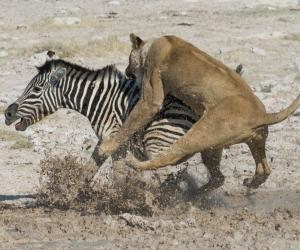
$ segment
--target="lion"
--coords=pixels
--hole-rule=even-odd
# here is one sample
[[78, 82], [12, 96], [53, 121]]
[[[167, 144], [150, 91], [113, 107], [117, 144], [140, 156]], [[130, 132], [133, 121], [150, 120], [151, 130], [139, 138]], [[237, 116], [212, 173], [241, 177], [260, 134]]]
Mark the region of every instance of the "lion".
[[268, 126], [278, 123], [284, 120], [300, 106], [300, 94], [290, 106], [277, 113], [267, 113], [263, 104], [243, 79], [235, 72], [217, 60], [188, 42], [176, 36], [165, 36], [146, 41], [131, 33], [130, 38], [132, 45], [132, 50], [129, 57], [129, 64], [126, 70], [127, 75], [136, 77], [141, 83], [142, 89], [142, 96], [124, 124], [117, 136], [109, 140], [103, 142], [99, 149], [100, 155], [110, 155], [136, 131], [147, 123], [160, 109], [166, 95], [170, 94], [176, 97], [192, 108], [193, 111], [201, 117], [183, 137], [170, 147], [167, 151], [152, 160], [144, 161], [139, 161], [131, 155], [126, 161], [137, 170], [154, 170], [169, 165], [175, 165], [186, 160], [197, 152], [205, 153], [203, 159], [211, 175], [211, 180], [202, 188], [206, 190], [216, 188], [223, 184], [224, 178], [219, 168], [223, 148], [237, 143], [246, 143], [249, 147], [256, 164], [256, 169], [254, 177], [244, 179], [244, 185], [250, 188], [258, 188], [270, 176], [271, 170], [266, 158], [266, 141], [268, 134]]

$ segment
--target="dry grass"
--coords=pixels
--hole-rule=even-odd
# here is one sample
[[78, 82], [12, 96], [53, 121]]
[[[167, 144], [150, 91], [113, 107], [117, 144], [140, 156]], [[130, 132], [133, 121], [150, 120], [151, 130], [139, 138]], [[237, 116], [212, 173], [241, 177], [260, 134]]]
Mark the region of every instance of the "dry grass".
[[18, 51], [17, 54], [19, 56], [28, 57], [32, 56], [32, 54], [41, 52], [49, 50], [53, 50], [62, 58], [67, 58], [65, 59], [71, 58], [76, 56], [79, 57], [98, 57], [108, 55], [108, 54], [117, 52], [119, 53], [128, 54], [130, 50], [130, 46], [129, 43], [119, 40], [117, 36], [111, 35], [106, 38], [102, 39], [95, 39], [91, 40], [86, 43], [82, 43], [78, 41], [65, 41], [49, 40], [42, 43], [36, 44], [32, 47], [23, 49]]
[[27, 149], [32, 147], [32, 143], [30, 143], [26, 137], [17, 132], [11, 131], [9, 131], [1, 129], [0, 132], [0, 140], [3, 141], [8, 141], [13, 143], [10, 147], [10, 149]]
[[50, 50], [54, 51], [63, 58], [70, 58], [78, 54], [81, 48], [81, 47], [78, 43], [74, 42], [64, 41], [57, 41], [49, 40], [49, 41], [34, 45], [33, 48], [27, 50], [25, 53], [27, 56], [31, 56], [32, 54]]
[[16, 150], [17, 149], [27, 149], [32, 148], [33, 145], [25, 138], [21, 139], [17, 141], [14, 142], [10, 147], [10, 149]]
[[90, 17], [81, 17], [79, 23], [69, 24], [62, 23], [56, 18], [58, 17], [47, 17], [35, 23], [30, 26], [30, 29], [37, 31], [44, 31], [55, 30], [65, 28], [71, 29], [86, 28], [98, 28], [102, 27], [101, 23], [96, 18]]
[[0, 105], [0, 114], [3, 114], [6, 108], [5, 106]]

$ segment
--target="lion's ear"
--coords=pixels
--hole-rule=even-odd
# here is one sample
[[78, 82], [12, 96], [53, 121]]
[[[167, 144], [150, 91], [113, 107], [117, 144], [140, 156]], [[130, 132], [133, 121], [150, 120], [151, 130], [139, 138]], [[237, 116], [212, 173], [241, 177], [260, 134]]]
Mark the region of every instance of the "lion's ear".
[[132, 49], [139, 49], [145, 42], [139, 37], [132, 33], [130, 35], [130, 40], [132, 44]]

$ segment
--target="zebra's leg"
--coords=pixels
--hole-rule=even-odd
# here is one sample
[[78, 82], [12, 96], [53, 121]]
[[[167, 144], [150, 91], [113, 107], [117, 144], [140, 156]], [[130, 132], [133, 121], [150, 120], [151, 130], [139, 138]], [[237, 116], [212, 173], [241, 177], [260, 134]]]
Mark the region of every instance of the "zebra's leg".
[[209, 182], [196, 191], [198, 193], [210, 191], [219, 187], [223, 185], [225, 178], [224, 176], [220, 170], [220, 163], [222, 155], [223, 148], [218, 148], [220, 149], [210, 149], [202, 151], [201, 154], [203, 162], [207, 168], [210, 174], [210, 178]]

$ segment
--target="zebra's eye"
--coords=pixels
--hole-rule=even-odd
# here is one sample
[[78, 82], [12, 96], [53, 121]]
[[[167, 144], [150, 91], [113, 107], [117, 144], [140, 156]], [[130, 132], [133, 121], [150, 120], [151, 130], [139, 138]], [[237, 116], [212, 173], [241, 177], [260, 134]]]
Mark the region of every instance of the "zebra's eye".
[[40, 92], [40, 88], [38, 87], [34, 87], [33, 90], [35, 92]]

